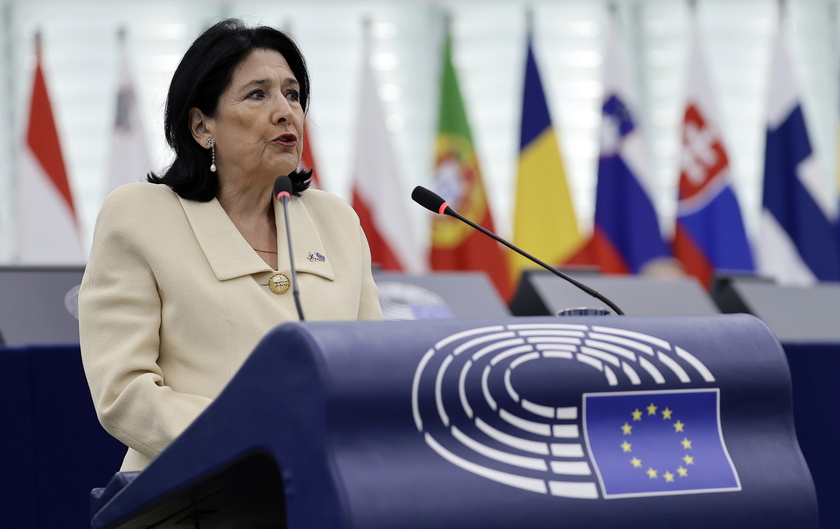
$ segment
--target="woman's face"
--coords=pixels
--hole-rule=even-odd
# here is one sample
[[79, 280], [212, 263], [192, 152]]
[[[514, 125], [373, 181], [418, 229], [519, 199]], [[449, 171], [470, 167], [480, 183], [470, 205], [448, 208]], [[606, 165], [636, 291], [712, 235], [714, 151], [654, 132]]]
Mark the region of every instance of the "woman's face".
[[208, 119], [208, 128], [216, 144], [216, 163], [221, 181], [234, 179], [241, 183], [259, 185], [268, 182], [273, 183], [276, 176], [288, 174], [298, 167], [303, 147], [304, 112], [300, 99], [300, 85], [284, 57], [274, 50], [257, 49], [252, 51], [235, 70], [230, 84], [220, 97], [216, 117]]

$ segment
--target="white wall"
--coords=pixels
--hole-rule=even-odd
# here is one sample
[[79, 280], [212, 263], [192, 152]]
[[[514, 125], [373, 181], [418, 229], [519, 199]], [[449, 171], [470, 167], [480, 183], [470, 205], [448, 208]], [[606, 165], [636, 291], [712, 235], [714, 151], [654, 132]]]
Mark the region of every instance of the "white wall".
[[[517, 156], [527, 8], [534, 12], [536, 51], [582, 227], [589, 228], [593, 215], [603, 51], [609, 3], [596, 0], [513, 0], [371, 1], [309, 0], [305, 2], [231, 1], [8, 0], [0, 2], [0, 99], [0, 221], [8, 238], [13, 207], [15, 157], [21, 143], [32, 75], [34, 31], [43, 31], [44, 66], [71, 184], [89, 241], [104, 185], [117, 72], [116, 31], [126, 27], [146, 129], [157, 168], [163, 168], [169, 159], [162, 133], [162, 111], [169, 79], [183, 51], [202, 28], [224, 16], [240, 16], [250, 23], [265, 23], [292, 30], [309, 62], [313, 86], [310, 116], [312, 142], [326, 189], [348, 198], [363, 19], [373, 20], [380, 88], [402, 166], [405, 189], [430, 182], [438, 91], [438, 64], [444, 16], [451, 16], [457, 68], [498, 230], [509, 235]], [[764, 116], [771, 39], [778, 14], [778, 0], [697, 0], [696, 5], [723, 120], [735, 181], [750, 234], [755, 234], [760, 207], [764, 138]], [[642, 99], [642, 122], [647, 134], [658, 189], [657, 204], [665, 233], [670, 233], [675, 207], [680, 126], [687, 48], [689, 4], [678, 0], [618, 1], [618, 13]], [[815, 149], [833, 182], [838, 114], [837, 0], [788, 0], [790, 41], [804, 95], [804, 107]], [[412, 206], [419, 240], [427, 241], [425, 212]]]

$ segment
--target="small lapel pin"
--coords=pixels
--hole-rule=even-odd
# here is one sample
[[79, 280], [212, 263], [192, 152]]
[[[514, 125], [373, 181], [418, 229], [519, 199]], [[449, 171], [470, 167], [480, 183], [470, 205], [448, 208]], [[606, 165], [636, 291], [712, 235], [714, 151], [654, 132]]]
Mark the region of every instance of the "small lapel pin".
[[314, 262], [316, 261], [325, 262], [325, 256], [317, 252], [309, 252], [307, 257], [309, 261]]

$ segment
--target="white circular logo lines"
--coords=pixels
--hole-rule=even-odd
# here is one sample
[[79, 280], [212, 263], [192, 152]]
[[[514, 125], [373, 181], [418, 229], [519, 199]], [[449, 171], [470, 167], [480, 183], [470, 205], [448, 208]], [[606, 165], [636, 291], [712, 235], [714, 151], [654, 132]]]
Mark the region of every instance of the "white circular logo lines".
[[527, 491], [568, 498], [595, 499], [600, 497], [597, 478], [586, 444], [581, 413], [581, 392], [564, 390], [571, 382], [590, 391], [610, 391], [620, 384], [648, 388], [667, 383], [714, 382], [714, 377], [700, 361], [688, 352], [661, 339], [637, 332], [601, 326], [547, 323], [543, 324], [514, 324], [477, 328], [455, 334], [441, 340], [423, 356], [415, 372], [412, 390], [412, 408], [415, 424], [427, 443], [437, 454], [458, 467], [488, 479]]

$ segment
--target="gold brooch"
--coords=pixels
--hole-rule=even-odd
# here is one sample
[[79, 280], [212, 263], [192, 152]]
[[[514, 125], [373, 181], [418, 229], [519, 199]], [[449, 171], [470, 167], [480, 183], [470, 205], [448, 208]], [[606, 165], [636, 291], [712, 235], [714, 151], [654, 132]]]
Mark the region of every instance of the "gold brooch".
[[279, 273], [275, 273], [269, 280], [268, 284], [269, 288], [273, 293], [278, 294], [282, 294], [289, 290], [290, 284], [290, 280], [286, 275]]

